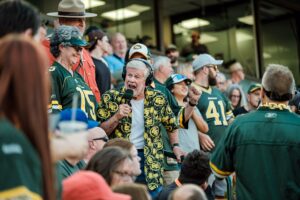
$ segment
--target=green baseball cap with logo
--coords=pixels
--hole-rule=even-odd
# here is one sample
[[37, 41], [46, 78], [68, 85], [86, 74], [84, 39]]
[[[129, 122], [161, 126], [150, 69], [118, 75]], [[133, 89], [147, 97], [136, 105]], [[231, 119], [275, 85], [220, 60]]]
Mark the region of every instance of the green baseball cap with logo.
[[260, 90], [262, 86], [261, 84], [257, 83], [251, 85], [250, 86], [247, 93], [249, 94], [257, 90]]

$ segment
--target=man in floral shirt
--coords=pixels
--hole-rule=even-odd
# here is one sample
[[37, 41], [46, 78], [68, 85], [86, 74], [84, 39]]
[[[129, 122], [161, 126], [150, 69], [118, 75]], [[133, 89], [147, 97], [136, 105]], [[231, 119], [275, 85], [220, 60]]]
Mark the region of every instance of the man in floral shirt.
[[[126, 66], [126, 72], [124, 73], [125, 83], [124, 87], [118, 90], [114, 89], [107, 91], [103, 96], [97, 114], [101, 121], [101, 126], [111, 138], [117, 137], [127, 139], [135, 145], [141, 158], [142, 174], [137, 178], [137, 182], [141, 182], [147, 184], [149, 191], [154, 198], [161, 189], [163, 182], [162, 175], [163, 169], [162, 165], [163, 155], [163, 145], [160, 130], [160, 123], [164, 126], [168, 132], [174, 153], [179, 160], [183, 153], [179, 147], [177, 131], [178, 126], [176, 118], [163, 94], [146, 85], [151, 83], [152, 67], [147, 61], [140, 59], [131, 59]], [[133, 97], [130, 101], [124, 94], [127, 89], [133, 90]]]

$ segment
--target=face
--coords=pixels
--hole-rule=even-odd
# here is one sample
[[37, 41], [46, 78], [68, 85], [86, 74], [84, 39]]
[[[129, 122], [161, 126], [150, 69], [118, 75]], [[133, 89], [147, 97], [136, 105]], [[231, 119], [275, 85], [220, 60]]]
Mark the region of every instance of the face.
[[118, 54], [125, 54], [127, 50], [127, 43], [126, 38], [122, 35], [117, 35], [111, 42], [111, 44], [115, 53]]
[[187, 96], [188, 94], [188, 87], [186, 83], [184, 82], [186, 81], [184, 81], [174, 84], [174, 86], [172, 90], [172, 94], [173, 93], [175, 97], [179, 97], [183, 98]]
[[132, 162], [133, 162], [130, 158], [126, 158], [123, 163], [120, 164], [120, 166], [118, 166], [116, 170], [112, 172], [111, 187], [125, 183], [132, 183], [133, 181], [132, 166]]
[[164, 64], [166, 65], [160, 67], [159, 70], [164, 76], [165, 80], [169, 77], [174, 73], [174, 71], [172, 67], [171, 62], [167, 62], [167, 64]]
[[59, 18], [59, 20], [60, 24], [72, 26], [74, 26], [78, 28], [82, 34], [84, 33], [86, 26], [85, 18]]
[[130, 89], [133, 90], [133, 97], [139, 100], [140, 98], [141, 100], [144, 96], [145, 84], [146, 77], [145, 79], [144, 70], [145, 69], [137, 69], [128, 67], [126, 68], [125, 87], [126, 89]]
[[261, 99], [260, 94], [260, 90], [257, 90], [249, 94], [248, 95], [248, 101], [251, 106], [255, 108], [257, 108], [259, 105]]
[[233, 107], [236, 108], [238, 105], [240, 101], [241, 97], [241, 95], [238, 89], [234, 89], [231, 94], [230, 97], [231, 102]]
[[109, 54], [110, 52], [111, 47], [110, 46], [109, 40], [107, 36], [105, 36], [100, 40], [98, 40], [98, 43], [101, 47], [103, 52]]
[[60, 56], [62, 60], [63, 63], [61, 63], [68, 66], [66, 67], [71, 67], [75, 65], [78, 61], [80, 58], [81, 53], [82, 49], [82, 47], [73, 47], [69, 46], [65, 47], [64, 46], [60, 46]]
[[170, 58], [172, 64], [176, 62], [179, 56], [179, 52], [176, 50], [171, 50], [167, 55], [168, 58]]
[[215, 86], [216, 84], [216, 78], [218, 70], [217, 66], [216, 65], [212, 65], [207, 67], [209, 71], [208, 76], [208, 81], [210, 86]]
[[140, 163], [141, 158], [138, 155], [137, 148], [136, 150], [135, 146], [132, 146], [131, 151], [130, 149], [130, 154], [132, 158], [132, 175], [133, 173], [136, 177], [137, 176], [141, 174]]
[[216, 85], [219, 90], [223, 92], [227, 91], [226, 90], [226, 83], [225, 79], [222, 78], [218, 76], [216, 78]]
[[98, 152], [98, 151], [103, 149], [103, 147], [108, 140], [108, 138], [106, 134], [103, 129], [99, 128], [100, 127], [96, 127], [88, 130], [89, 138], [89, 144], [91, 149], [93, 149], [93, 151]]
[[236, 72], [238, 76], [241, 80], [244, 80], [245, 76], [244, 71], [243, 70], [239, 70]]

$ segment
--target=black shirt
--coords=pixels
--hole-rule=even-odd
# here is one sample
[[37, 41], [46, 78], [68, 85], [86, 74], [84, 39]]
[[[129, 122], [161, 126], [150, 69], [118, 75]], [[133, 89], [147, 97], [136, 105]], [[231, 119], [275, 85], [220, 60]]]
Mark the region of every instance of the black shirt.
[[245, 108], [244, 106], [240, 107], [239, 107], [233, 110], [233, 112], [234, 116], [238, 116], [239, 115], [248, 113], [248, 112]]
[[111, 85], [111, 76], [110, 71], [107, 65], [101, 60], [97, 59], [93, 57], [92, 58], [92, 59], [95, 65], [96, 77], [96, 81], [98, 88], [100, 91], [101, 95], [105, 93], [106, 91], [110, 89]]

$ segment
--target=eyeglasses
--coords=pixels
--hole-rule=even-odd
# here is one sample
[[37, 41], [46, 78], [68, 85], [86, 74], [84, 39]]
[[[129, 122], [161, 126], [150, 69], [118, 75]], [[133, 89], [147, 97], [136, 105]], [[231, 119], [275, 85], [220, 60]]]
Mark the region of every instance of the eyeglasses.
[[78, 46], [70, 46], [75, 49], [76, 52], [81, 52], [82, 51], [82, 47]]
[[92, 139], [93, 141], [100, 140], [105, 141], [103, 142], [108, 142], [109, 140], [109, 138], [107, 137], [98, 137], [100, 138], [96, 138]]
[[229, 97], [234, 98], [240, 98], [242, 96], [238, 95], [232, 95]]

